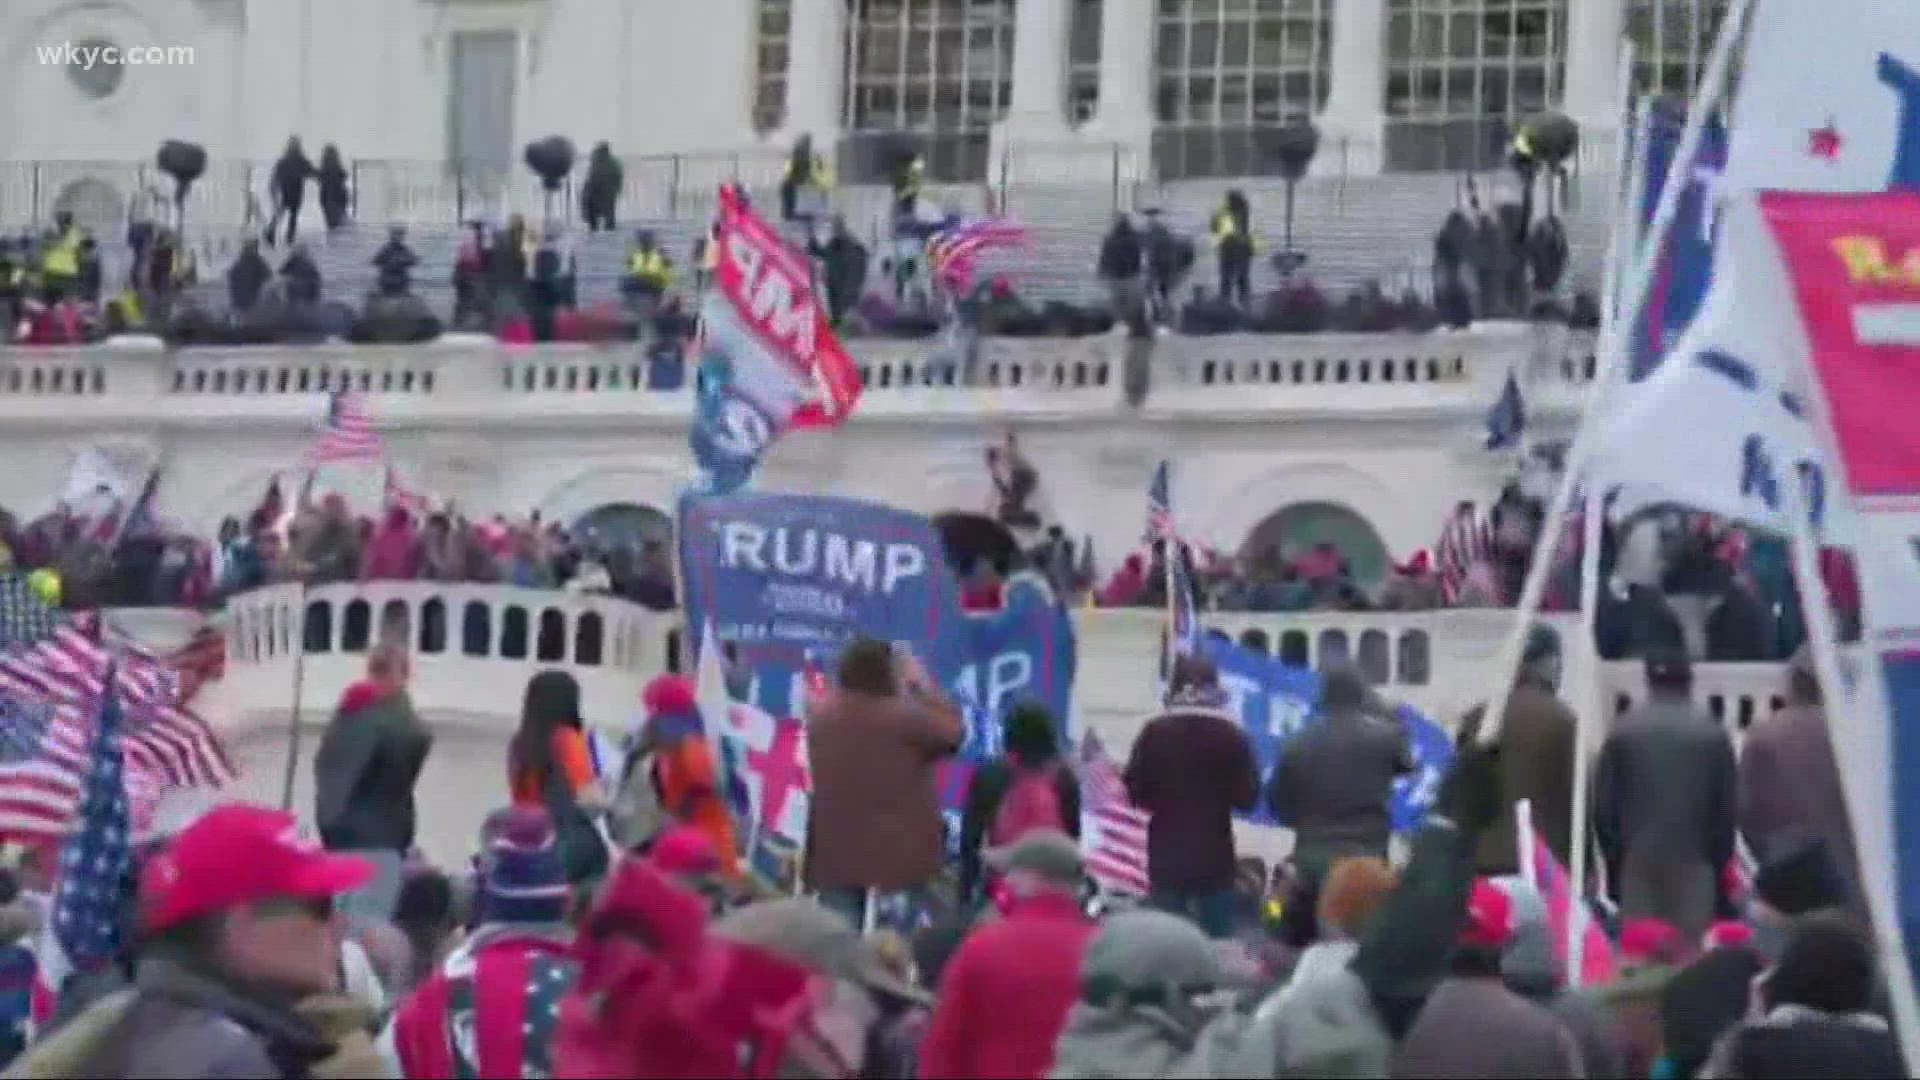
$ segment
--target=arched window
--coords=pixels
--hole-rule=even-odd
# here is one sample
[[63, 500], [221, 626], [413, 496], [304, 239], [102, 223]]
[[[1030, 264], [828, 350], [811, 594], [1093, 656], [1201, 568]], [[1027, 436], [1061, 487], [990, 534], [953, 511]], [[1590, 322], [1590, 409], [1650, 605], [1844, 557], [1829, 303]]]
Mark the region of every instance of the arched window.
[[1301, 668], [1311, 667], [1310, 645], [1308, 635], [1302, 630], [1287, 630], [1282, 633], [1280, 641], [1279, 658], [1286, 665]]
[[1160, 0], [1155, 28], [1156, 129], [1154, 155], [1160, 177], [1239, 176], [1264, 172], [1257, 142], [1260, 131], [1277, 128], [1292, 118], [1314, 116], [1324, 104], [1330, 84], [1330, 0], [1287, 0], [1256, 4], [1216, 0]]
[[1633, 66], [1634, 90], [1640, 93], [1689, 95], [1697, 82], [1728, 5], [1727, 0], [1628, 0], [1626, 7], [1626, 37], [1634, 45]]
[[443, 653], [446, 647], [447, 614], [445, 600], [433, 596], [422, 605], [420, 633], [417, 647], [420, 653], [429, 655]]
[[333, 651], [333, 608], [329, 602], [316, 600], [306, 604], [303, 632], [303, 646], [306, 653], [327, 653]]
[[564, 662], [566, 653], [566, 622], [564, 614], [559, 609], [549, 608], [541, 611], [536, 646], [536, 658], [543, 662]]
[[1357, 665], [1360, 671], [1372, 686], [1385, 685], [1391, 681], [1391, 648], [1387, 632], [1376, 629], [1367, 629], [1360, 634]]
[[1388, 0], [1386, 166], [1404, 171], [1471, 170], [1496, 167], [1505, 160], [1512, 132], [1518, 122], [1560, 101], [1565, 68], [1567, 0]]
[[393, 599], [384, 604], [381, 611], [378, 638], [380, 642], [394, 641], [404, 645], [411, 637], [411, 614], [405, 602], [398, 599]]
[[368, 646], [372, 629], [372, 613], [370, 604], [365, 599], [356, 599], [349, 602], [344, 610], [340, 651], [347, 653], [364, 652]]
[[763, 134], [776, 130], [784, 120], [787, 107], [787, 84], [790, 61], [791, 19], [791, 0], [758, 0], [758, 22], [756, 42], [756, 82], [752, 116], [755, 130]]
[[1352, 658], [1351, 645], [1345, 631], [1338, 629], [1328, 629], [1321, 632], [1318, 639], [1315, 661], [1316, 668], [1324, 670], [1327, 666], [1348, 663]]
[[1277, 579], [1290, 567], [1318, 574], [1326, 557], [1320, 546], [1331, 545], [1332, 553], [1347, 566], [1353, 584], [1368, 590], [1381, 581], [1389, 566], [1385, 544], [1368, 521], [1346, 506], [1325, 502], [1294, 503], [1270, 515], [1254, 529], [1242, 546], [1242, 555], [1252, 565], [1255, 579], [1264, 582]]
[[528, 656], [529, 618], [526, 609], [516, 604], [504, 608], [499, 656], [505, 659], [524, 659]]
[[1015, 0], [852, 0], [845, 86], [847, 129], [860, 148], [852, 157], [867, 164], [860, 173], [883, 174], [890, 164], [885, 160], [904, 132], [924, 157], [928, 181], [951, 182], [980, 181], [988, 175], [990, 128], [1005, 117], [1010, 104], [1015, 20]]
[[589, 611], [580, 616], [576, 626], [574, 650], [574, 663], [585, 666], [596, 666], [602, 663], [604, 623], [600, 613]]
[[1427, 632], [1423, 630], [1412, 630], [1402, 633], [1398, 641], [1398, 678], [1400, 683], [1407, 685], [1426, 685], [1430, 679], [1430, 644]]
[[475, 657], [487, 657], [491, 655], [492, 641], [492, 623], [490, 606], [481, 601], [475, 600], [467, 603], [463, 612], [462, 650], [465, 655]]

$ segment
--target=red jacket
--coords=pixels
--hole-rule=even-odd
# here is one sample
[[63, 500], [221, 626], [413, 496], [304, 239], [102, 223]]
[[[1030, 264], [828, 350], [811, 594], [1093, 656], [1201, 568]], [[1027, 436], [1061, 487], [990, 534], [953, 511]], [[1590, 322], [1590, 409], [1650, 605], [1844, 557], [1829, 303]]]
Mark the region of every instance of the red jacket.
[[980, 1078], [1041, 1078], [1052, 1068], [1056, 1040], [1079, 993], [1082, 953], [1097, 929], [1072, 897], [1041, 895], [1019, 901], [1005, 919], [982, 926], [964, 941], [943, 972], [938, 1000], [921, 1052], [921, 1075], [932, 1080]]

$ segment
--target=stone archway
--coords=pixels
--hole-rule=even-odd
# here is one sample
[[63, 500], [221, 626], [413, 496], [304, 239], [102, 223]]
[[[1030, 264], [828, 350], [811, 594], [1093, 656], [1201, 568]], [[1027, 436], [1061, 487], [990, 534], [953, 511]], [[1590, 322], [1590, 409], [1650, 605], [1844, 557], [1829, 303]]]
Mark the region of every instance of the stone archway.
[[74, 180], [65, 185], [57, 195], [53, 205], [54, 214], [71, 213], [75, 224], [90, 231], [97, 237], [117, 237], [122, 233], [126, 207], [122, 194], [109, 181], [89, 176]]
[[1332, 502], [1312, 501], [1291, 504], [1269, 515], [1250, 532], [1241, 548], [1242, 556], [1257, 565], [1275, 550], [1284, 561], [1322, 542], [1334, 544], [1348, 561], [1354, 581], [1363, 588], [1370, 588], [1379, 583], [1390, 568], [1388, 549], [1370, 522], [1347, 506]]
[[673, 521], [669, 515], [652, 506], [633, 503], [607, 503], [596, 507], [580, 515], [569, 525], [575, 536], [584, 539], [591, 537], [610, 548], [626, 547], [638, 552], [657, 542], [670, 552], [673, 538]]

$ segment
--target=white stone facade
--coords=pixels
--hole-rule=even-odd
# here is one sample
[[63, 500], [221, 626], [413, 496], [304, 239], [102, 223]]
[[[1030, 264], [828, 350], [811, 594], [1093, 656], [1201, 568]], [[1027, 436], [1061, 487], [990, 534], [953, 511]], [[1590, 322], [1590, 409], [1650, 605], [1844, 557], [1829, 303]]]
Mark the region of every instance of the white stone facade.
[[[1485, 415], [1510, 370], [1519, 370], [1527, 390], [1531, 439], [1565, 436], [1590, 374], [1590, 337], [1497, 322], [1466, 331], [1411, 334], [1162, 338], [1151, 361], [1155, 386], [1142, 409], [1121, 402], [1119, 338], [989, 340], [980, 367], [984, 388], [928, 386], [926, 342], [850, 342], [870, 387], [846, 429], [793, 435], [777, 444], [757, 482], [763, 487], [866, 497], [927, 513], [989, 508], [984, 449], [1010, 429], [1040, 474], [1039, 510], [1075, 538], [1089, 536], [1108, 571], [1141, 541], [1147, 476], [1162, 456], [1176, 462], [1176, 500], [1184, 532], [1227, 553], [1242, 551], [1263, 523], [1290, 506], [1319, 505], [1349, 512], [1392, 559], [1431, 545], [1457, 499], [1489, 500], [1513, 457], [1484, 451]], [[76, 453], [92, 445], [163, 467], [159, 514], [205, 536], [227, 515], [245, 516], [276, 473], [294, 476], [325, 412], [326, 389], [349, 385], [366, 390], [370, 413], [402, 482], [479, 515], [540, 510], [548, 520], [571, 521], [605, 504], [645, 505], [668, 512], [693, 471], [687, 443], [692, 392], [636, 388], [645, 368], [632, 346], [507, 348], [490, 339], [453, 336], [427, 346], [190, 349], [172, 352], [139, 338], [85, 348], [0, 350], [0, 504], [26, 518], [52, 509]], [[323, 469], [317, 486], [345, 492], [365, 513], [377, 507], [383, 478], [378, 468], [343, 465]]]
[[[217, 162], [268, 162], [295, 131], [313, 147], [335, 141], [352, 159], [426, 163], [446, 160], [456, 120], [454, 54], [477, 41], [503, 47], [505, 146], [562, 133], [584, 148], [606, 139], [624, 156], [701, 155], [726, 159], [777, 152], [802, 130], [823, 141], [876, 125], [849, 79], [872, 78], [871, 48], [900, 52], [899, 111], [917, 131], [941, 129], [953, 115], [991, 122], [995, 156], [1026, 146], [1052, 182], [1107, 180], [1116, 146], [1145, 174], [1156, 130], [1184, 124], [1270, 126], [1287, 114], [1312, 115], [1338, 153], [1323, 154], [1320, 169], [1363, 175], [1392, 165], [1383, 134], [1393, 125], [1507, 119], [1539, 107], [1559, 107], [1587, 126], [1590, 145], [1604, 146], [1616, 121], [1620, 42], [1631, 37], [1644, 51], [1644, 83], [1665, 88], [1694, 72], [1722, 0], [1099, 0], [604, 0], [12, 0], [0, 8], [0, 162], [147, 162], [162, 137], [202, 142]], [[44, 51], [72, 43], [173, 50], [174, 63], [124, 64], [116, 77], [81, 77]], [[755, 124], [755, 92], [774, 86], [769, 123]], [[1093, 78], [1070, 87], [1076, 65]], [[1067, 101], [1092, 102], [1081, 117]]]

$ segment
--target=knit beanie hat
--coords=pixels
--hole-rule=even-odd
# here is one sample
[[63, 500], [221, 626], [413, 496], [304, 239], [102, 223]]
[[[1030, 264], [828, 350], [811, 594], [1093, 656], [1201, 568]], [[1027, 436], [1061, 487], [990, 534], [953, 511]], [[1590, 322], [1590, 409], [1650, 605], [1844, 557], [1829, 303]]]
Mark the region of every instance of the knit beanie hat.
[[565, 920], [570, 895], [553, 825], [547, 810], [537, 807], [515, 807], [492, 814], [483, 830], [486, 845], [480, 862], [478, 892], [480, 922], [557, 923]]

